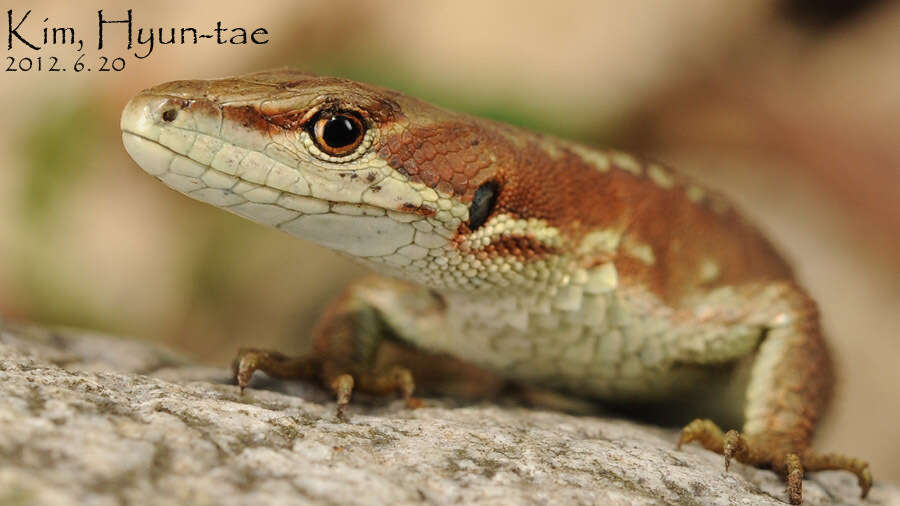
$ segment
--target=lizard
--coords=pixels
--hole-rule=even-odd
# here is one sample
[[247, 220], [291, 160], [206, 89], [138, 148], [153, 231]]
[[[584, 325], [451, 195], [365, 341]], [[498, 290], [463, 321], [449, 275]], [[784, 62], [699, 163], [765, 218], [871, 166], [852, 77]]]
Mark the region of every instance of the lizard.
[[[354, 390], [380, 395], [399, 393], [411, 409], [422, 405], [414, 390], [480, 368], [507, 380], [610, 403], [689, 406], [701, 416], [683, 427], [676, 447], [695, 442], [732, 460], [775, 471], [785, 478], [789, 502], [801, 504], [804, 472], [843, 469], [856, 475], [864, 498], [873, 483], [869, 465], [860, 459], [812, 451], [810, 443], [833, 390], [832, 362], [821, 329], [816, 306], [773, 245], [722, 196], [661, 164], [619, 150], [594, 148], [498, 122], [449, 111], [395, 91], [350, 80], [281, 69], [222, 79], [171, 81], [140, 92], [123, 108], [121, 127], [125, 149], [143, 170], [185, 195], [334, 250], [364, 263], [378, 274], [350, 286], [313, 328], [314, 351], [296, 358], [271, 350], [242, 348], [233, 369], [242, 392], [255, 372], [319, 382], [334, 392], [341, 419]], [[716, 414], [743, 422], [742, 428], [725, 431], [711, 419]]]

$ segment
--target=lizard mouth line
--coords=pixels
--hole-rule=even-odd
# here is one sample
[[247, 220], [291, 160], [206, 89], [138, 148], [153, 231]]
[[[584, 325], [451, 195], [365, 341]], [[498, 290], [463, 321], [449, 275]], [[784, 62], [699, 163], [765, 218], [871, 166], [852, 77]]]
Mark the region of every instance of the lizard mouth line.
[[[393, 209], [360, 202], [333, 200], [295, 192], [289, 190], [255, 182], [238, 175], [229, 173], [178, 152], [159, 142], [130, 129], [122, 129], [127, 152], [135, 159], [144, 158], [144, 163], [138, 163], [146, 172], [162, 180], [180, 192], [195, 199], [208, 201], [195, 193], [206, 190], [216, 190], [241, 199], [230, 204], [226, 201], [209, 203], [226, 210], [247, 203], [267, 204], [299, 212], [303, 214], [321, 214], [330, 213], [355, 216], [384, 216], [388, 213], [395, 213], [423, 218], [419, 213], [405, 209]], [[272, 202], [262, 202], [244, 196], [250, 191], [261, 188], [271, 189], [280, 195]], [[173, 171], [174, 161], [178, 158], [189, 161], [191, 165], [202, 167], [203, 171], [197, 174], [187, 174]], [[212, 171], [221, 177], [236, 180], [229, 186], [214, 186], [202, 179], [206, 171]], [[166, 177], [174, 176], [183, 181], [188, 181], [198, 186], [194, 188], [174, 186]], [[160, 152], [150, 154], [156, 159], [150, 160], [141, 156], [140, 150], [146, 152], [152, 150], [162, 150], [169, 159], [164, 162]], [[294, 201], [293, 205], [285, 205], [283, 195]], [[249, 187], [243, 192], [234, 191], [241, 184]]]

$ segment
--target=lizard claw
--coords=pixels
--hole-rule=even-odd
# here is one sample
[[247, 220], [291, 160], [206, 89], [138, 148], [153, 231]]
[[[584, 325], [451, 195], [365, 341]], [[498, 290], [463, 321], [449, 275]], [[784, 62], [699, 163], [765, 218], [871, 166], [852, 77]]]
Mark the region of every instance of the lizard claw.
[[[724, 436], [723, 440], [724, 446], [722, 454], [725, 458], [725, 470], [728, 471], [730, 466], [731, 461], [737, 454], [742, 456], [747, 450], [747, 443], [737, 430], [729, 430]], [[739, 456], [737, 460], [741, 460], [741, 457]]]

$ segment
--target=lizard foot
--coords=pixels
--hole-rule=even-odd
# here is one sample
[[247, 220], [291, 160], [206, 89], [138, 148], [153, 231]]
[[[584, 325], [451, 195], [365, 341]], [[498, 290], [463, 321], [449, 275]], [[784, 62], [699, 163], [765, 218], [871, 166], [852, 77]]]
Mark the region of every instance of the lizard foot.
[[770, 468], [782, 475], [786, 481], [788, 497], [791, 504], [802, 504], [802, 482], [805, 471], [834, 470], [845, 470], [856, 475], [861, 491], [861, 497], [866, 497], [872, 485], [872, 476], [867, 463], [858, 459], [832, 454], [817, 454], [811, 451], [789, 452], [779, 449], [779, 445], [767, 444], [765, 438], [756, 439], [732, 430], [725, 433], [713, 422], [707, 419], [696, 419], [682, 429], [676, 448], [680, 449], [683, 444], [695, 441], [707, 449], [725, 456], [725, 469], [728, 470], [732, 459], [760, 468]]
[[406, 367], [394, 366], [384, 370], [362, 370], [358, 367], [346, 366], [334, 361], [313, 356], [297, 357], [290, 357], [279, 352], [249, 348], [241, 348], [232, 364], [235, 380], [242, 393], [256, 371], [262, 371], [271, 376], [284, 379], [318, 380], [334, 392], [337, 400], [336, 416], [346, 422], [346, 408], [350, 401], [353, 391], [357, 390], [376, 395], [385, 396], [395, 392], [400, 393], [409, 409], [414, 409], [424, 405], [422, 399], [413, 396], [415, 385], [412, 374]]

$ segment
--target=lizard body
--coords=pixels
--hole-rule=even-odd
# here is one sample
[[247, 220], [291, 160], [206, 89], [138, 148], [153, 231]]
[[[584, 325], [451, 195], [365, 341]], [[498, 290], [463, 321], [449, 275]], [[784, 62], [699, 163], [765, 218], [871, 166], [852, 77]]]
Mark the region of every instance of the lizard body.
[[[174, 81], [146, 90], [132, 99], [122, 115], [123, 140], [130, 155], [148, 172], [186, 195], [347, 254], [387, 277], [357, 283], [323, 318], [316, 332], [316, 357], [294, 359], [256, 349], [242, 353], [237, 370], [242, 387], [256, 368], [276, 375], [318, 378], [336, 390], [341, 408], [354, 388], [376, 392], [400, 390], [412, 405], [414, 359], [386, 369], [373, 360], [384, 337], [407, 343], [424, 355], [452, 356], [514, 380], [614, 402], [674, 401], [706, 393], [709, 409], [744, 421], [743, 432], [723, 434], [708, 420], [695, 420], [681, 436], [747, 463], [772, 467], [787, 476], [791, 501], [799, 503], [802, 469], [845, 468], [858, 474], [864, 494], [872, 481], [864, 462], [809, 452], [814, 429], [827, 405], [834, 379], [814, 303], [795, 282], [790, 269], [766, 239], [738, 215], [722, 196], [703, 188], [663, 166], [616, 151], [594, 149], [511, 126], [440, 109], [403, 94], [352, 81], [283, 70], [210, 81]], [[719, 382], [738, 395], [712, 396], [708, 388]]]

